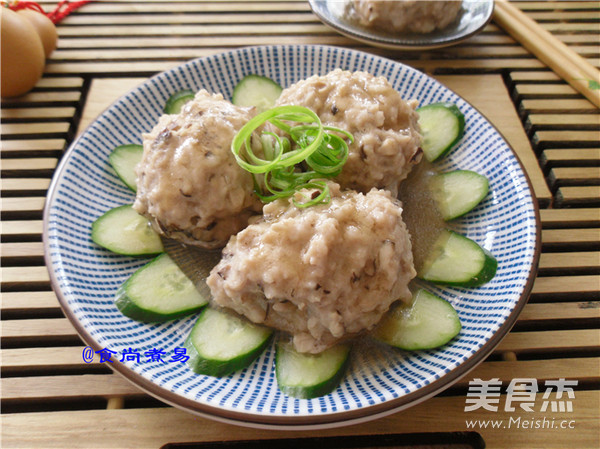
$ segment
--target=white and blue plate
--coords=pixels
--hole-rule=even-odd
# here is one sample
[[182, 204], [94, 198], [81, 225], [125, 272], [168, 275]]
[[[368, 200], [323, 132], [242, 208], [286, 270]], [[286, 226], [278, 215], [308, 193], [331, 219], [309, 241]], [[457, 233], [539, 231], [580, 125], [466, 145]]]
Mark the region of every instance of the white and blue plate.
[[[96, 351], [114, 351], [109, 366], [149, 393], [167, 403], [210, 418], [237, 424], [271, 428], [303, 428], [330, 427], [365, 421], [409, 407], [445, 389], [484, 359], [513, 325], [532, 288], [539, 254], [539, 223], [538, 210], [525, 172], [508, 144], [489, 121], [463, 99], [433, 79], [406, 65], [365, 53], [327, 46], [271, 46], [246, 48], [198, 59], [153, 77], [123, 97], [103, 112], [69, 148], [56, 172], [48, 194], [44, 216], [44, 244], [51, 281], [63, 309], [85, 342]], [[409, 353], [381, 346], [355, 350], [346, 376], [337, 389], [327, 396], [310, 400], [295, 399], [280, 392], [275, 378], [273, 346], [267, 349], [250, 367], [224, 378], [196, 375], [176, 355], [196, 320], [194, 316], [161, 324], [142, 324], [122, 315], [113, 302], [117, 288], [148, 260], [116, 255], [95, 245], [90, 238], [91, 223], [110, 208], [134, 202], [134, 194], [126, 188], [109, 166], [108, 155], [118, 145], [141, 142], [141, 135], [154, 127], [170, 94], [185, 88], [218, 92], [230, 98], [235, 84], [249, 73], [263, 74], [286, 86], [315, 74], [325, 74], [337, 67], [353, 71], [360, 70], [386, 77], [405, 99], [418, 99], [421, 105], [442, 101], [455, 102], [466, 116], [465, 135], [456, 149], [439, 164], [441, 170], [471, 169], [489, 178], [491, 193], [475, 210], [456, 222], [454, 228], [482, 245], [496, 257], [500, 266], [494, 280], [481, 287], [468, 289], [427, 286], [430, 290], [451, 302], [458, 311], [463, 327], [459, 336], [442, 349]]]

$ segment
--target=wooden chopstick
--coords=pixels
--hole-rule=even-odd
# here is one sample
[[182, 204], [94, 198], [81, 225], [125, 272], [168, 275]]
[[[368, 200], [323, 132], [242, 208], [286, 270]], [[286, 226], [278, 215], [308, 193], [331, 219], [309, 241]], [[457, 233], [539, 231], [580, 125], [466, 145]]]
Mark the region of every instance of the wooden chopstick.
[[495, 0], [494, 21], [563, 79], [593, 103], [596, 107], [600, 108], [600, 91], [597, 87], [600, 82], [600, 71], [593, 66], [586, 60], [576, 53], [520, 10], [505, 0]]

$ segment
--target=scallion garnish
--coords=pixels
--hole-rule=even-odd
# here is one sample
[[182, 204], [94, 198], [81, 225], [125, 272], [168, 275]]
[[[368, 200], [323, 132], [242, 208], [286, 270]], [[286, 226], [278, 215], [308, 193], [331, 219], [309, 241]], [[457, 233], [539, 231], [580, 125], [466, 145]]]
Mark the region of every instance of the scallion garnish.
[[[344, 138], [353, 141], [352, 134], [336, 127], [324, 126], [317, 115], [309, 109], [301, 106], [287, 105], [272, 108], [257, 115], [242, 127], [232, 141], [231, 149], [239, 165], [253, 175], [255, 180], [255, 193], [264, 203], [292, 196], [299, 192], [292, 200], [297, 207], [306, 207], [330, 201], [329, 189], [324, 179], [335, 177], [340, 173], [348, 157], [348, 146]], [[269, 130], [262, 130], [259, 139], [254, 138], [256, 131], [268, 123], [277, 128], [287, 135], [283, 136]], [[304, 189], [313, 189], [317, 191], [309, 196], [300, 191]]]

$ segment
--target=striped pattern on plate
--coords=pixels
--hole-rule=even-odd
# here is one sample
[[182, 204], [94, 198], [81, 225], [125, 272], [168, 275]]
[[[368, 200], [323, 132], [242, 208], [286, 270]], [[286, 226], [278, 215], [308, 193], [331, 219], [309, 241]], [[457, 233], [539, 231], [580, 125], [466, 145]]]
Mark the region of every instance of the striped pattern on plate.
[[[76, 140], [63, 159], [50, 190], [45, 212], [44, 242], [51, 278], [64, 310], [87, 343], [94, 348], [115, 351], [109, 365], [158, 398], [191, 411], [222, 420], [250, 425], [275, 426], [329, 426], [369, 419], [408, 406], [448, 386], [485, 357], [508, 330], [531, 290], [539, 246], [537, 210], [524, 172], [505, 140], [481, 114], [451, 91], [413, 68], [372, 55], [345, 49], [321, 46], [271, 46], [246, 48], [195, 60], [156, 76], [115, 102]], [[421, 105], [439, 101], [453, 101], [466, 114], [466, 134], [457, 148], [439, 165], [443, 171], [458, 168], [474, 170], [489, 177], [491, 194], [473, 211], [456, 223], [456, 229], [481, 244], [499, 260], [497, 277], [484, 286], [472, 289], [425, 287], [453, 303], [464, 326], [458, 339], [440, 350], [406, 353], [363, 340], [353, 351], [349, 372], [337, 390], [327, 396], [311, 400], [289, 398], [278, 390], [274, 372], [274, 347], [268, 348], [251, 367], [224, 378], [196, 375], [175, 356], [196, 319], [191, 317], [160, 324], [142, 324], [122, 316], [112, 301], [116, 290], [145, 260], [115, 255], [97, 247], [90, 239], [90, 224], [108, 209], [134, 201], [134, 195], [124, 186], [109, 166], [107, 156], [117, 145], [141, 142], [142, 133], [152, 130], [169, 95], [183, 88], [206, 89], [230, 98], [235, 84], [249, 72], [268, 76], [284, 86], [315, 74], [324, 74], [335, 68], [366, 71], [386, 77], [405, 99], [417, 98]], [[162, 360], [152, 360], [151, 352], [162, 351]]]

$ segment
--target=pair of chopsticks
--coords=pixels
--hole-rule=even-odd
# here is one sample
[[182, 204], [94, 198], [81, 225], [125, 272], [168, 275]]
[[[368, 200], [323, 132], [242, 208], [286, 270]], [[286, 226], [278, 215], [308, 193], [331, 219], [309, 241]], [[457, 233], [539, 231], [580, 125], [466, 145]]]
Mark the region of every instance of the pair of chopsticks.
[[600, 92], [598, 88], [600, 83], [600, 71], [593, 66], [586, 60], [576, 53], [516, 7], [511, 4], [506, 0], [495, 0], [494, 21], [563, 79], [593, 103], [596, 107], [600, 108]]

